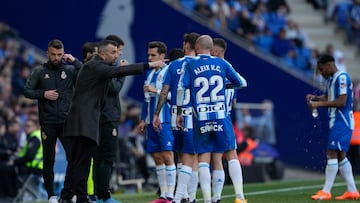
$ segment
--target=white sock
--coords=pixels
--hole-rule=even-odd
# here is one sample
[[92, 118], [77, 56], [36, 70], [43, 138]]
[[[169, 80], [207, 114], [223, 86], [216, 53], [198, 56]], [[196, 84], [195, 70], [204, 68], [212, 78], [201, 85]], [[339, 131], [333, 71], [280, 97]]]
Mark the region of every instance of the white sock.
[[173, 199], [174, 198], [174, 194], [176, 181], [176, 168], [175, 164], [171, 164], [173, 165], [166, 166], [166, 174], [167, 190], [166, 197], [169, 198]]
[[186, 193], [187, 189], [187, 186], [191, 178], [192, 172], [192, 168], [188, 166], [184, 165], [183, 164], [181, 171], [180, 169], [177, 181], [177, 186], [175, 194], [175, 202], [176, 200], [180, 200], [184, 198], [185, 198]]
[[346, 182], [347, 186], [347, 191], [351, 192], [355, 192], [357, 191], [354, 180], [354, 176], [353, 175], [351, 163], [349, 162], [347, 158], [346, 158], [340, 162], [339, 165], [339, 170], [341, 174], [344, 178]]
[[190, 180], [188, 184], [188, 193], [190, 201], [196, 200], [196, 194], [199, 182], [199, 176], [198, 171], [192, 171], [191, 179]]
[[199, 165], [199, 174], [200, 186], [202, 191], [204, 202], [211, 202], [211, 177], [210, 173], [209, 164], [205, 162], [200, 162]]
[[221, 199], [221, 195], [223, 188], [225, 180], [225, 174], [224, 170], [213, 170], [212, 173], [212, 191], [213, 193], [212, 202], [216, 202], [216, 201]]
[[166, 168], [164, 164], [160, 165], [157, 165], [156, 168], [156, 172], [159, 185], [160, 189], [160, 197], [166, 198], [167, 187], [166, 172]]
[[338, 160], [336, 159], [328, 159], [325, 171], [325, 183], [323, 187], [323, 191], [328, 192], [326, 193], [331, 193], [331, 189], [333, 185], [335, 179], [338, 171]]
[[228, 161], [228, 168], [230, 177], [232, 181], [235, 192], [236, 197], [241, 199], [245, 199], [243, 189], [243, 182], [242, 169], [239, 160], [235, 159], [231, 159], [233, 160]]
[[181, 171], [182, 163], [181, 162], [177, 164], [177, 171], [176, 175], [178, 176], [180, 169]]

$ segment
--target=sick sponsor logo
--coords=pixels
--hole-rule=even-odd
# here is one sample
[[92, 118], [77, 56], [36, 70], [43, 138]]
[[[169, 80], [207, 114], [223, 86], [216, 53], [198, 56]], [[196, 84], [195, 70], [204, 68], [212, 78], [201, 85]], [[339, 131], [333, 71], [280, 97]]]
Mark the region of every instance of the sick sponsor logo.
[[200, 127], [200, 133], [212, 132], [213, 131], [217, 132], [221, 131], [222, 133], [223, 129], [223, 125], [221, 124], [222, 125], [218, 124], [211, 124], [207, 125]]

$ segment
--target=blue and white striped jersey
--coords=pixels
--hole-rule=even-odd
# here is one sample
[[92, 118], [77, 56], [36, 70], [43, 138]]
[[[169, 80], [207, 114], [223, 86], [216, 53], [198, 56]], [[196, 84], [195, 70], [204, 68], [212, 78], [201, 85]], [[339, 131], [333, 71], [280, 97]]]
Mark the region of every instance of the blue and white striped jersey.
[[[176, 99], [178, 84], [181, 75], [181, 71], [184, 64], [189, 60], [195, 58], [192, 56], [185, 56], [183, 57], [171, 62], [169, 65], [168, 71], [165, 78], [164, 85], [169, 85], [169, 89], [171, 96], [170, 102], [171, 108], [171, 125], [173, 129], [177, 128], [176, 125], [177, 108], [176, 103]], [[190, 93], [188, 90], [187, 92], [184, 99], [183, 106], [184, 124], [184, 128], [191, 129], [192, 129], [193, 126], [192, 121], [192, 110], [190, 104]]]
[[238, 88], [244, 86], [244, 80], [228, 62], [219, 58], [204, 54], [201, 54], [196, 57], [188, 61], [184, 66], [184, 72], [179, 81], [178, 88], [177, 105], [182, 106], [184, 99], [184, 94], [186, 89], [190, 89], [190, 100], [194, 113], [194, 118], [200, 121], [220, 119], [224, 119], [227, 115], [227, 108], [225, 94], [225, 90], [226, 86], [225, 82], [227, 78], [231, 83], [233, 88]]
[[330, 129], [335, 126], [345, 124], [349, 129], [353, 130], [354, 126], [353, 111], [352, 112], [353, 106], [352, 102], [353, 100], [353, 89], [352, 91], [353, 86], [350, 78], [348, 74], [344, 71], [337, 71], [333, 77], [328, 79], [327, 89], [327, 93], [328, 101], [332, 101], [336, 99], [340, 95], [346, 94], [347, 98], [346, 105], [340, 108], [332, 107], [328, 107], [329, 124]]
[[234, 99], [236, 95], [235, 89], [226, 89], [225, 92], [226, 102], [227, 108], [227, 112], [229, 116], [230, 116], [232, 108], [232, 104]]
[[[168, 64], [162, 68], [158, 70], [153, 69], [147, 73], [147, 76], [144, 85], [152, 85], [158, 90], [157, 93], [144, 93], [144, 101], [142, 106], [142, 110], [141, 119], [145, 121], [148, 124], [152, 122], [153, 118], [153, 117], [161, 90], [162, 89], [164, 80], [165, 80], [168, 68]], [[163, 106], [160, 112], [159, 117], [161, 122], [164, 123], [169, 123], [170, 121], [170, 105], [167, 101]]]

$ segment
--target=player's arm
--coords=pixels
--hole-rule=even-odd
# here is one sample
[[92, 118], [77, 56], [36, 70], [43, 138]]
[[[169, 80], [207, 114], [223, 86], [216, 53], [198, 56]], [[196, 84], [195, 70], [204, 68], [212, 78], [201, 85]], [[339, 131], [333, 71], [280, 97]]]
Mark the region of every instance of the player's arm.
[[239, 74], [231, 65], [231, 64], [225, 61], [223, 62], [228, 66], [227, 70], [227, 74], [226, 76], [230, 83], [226, 84], [226, 88], [237, 89], [238, 89], [242, 88], [247, 87], [247, 83], [246, 79]]
[[240, 75], [240, 74], [236, 72], [236, 73], [238, 76], [238, 80], [240, 80], [240, 83], [238, 85], [234, 85], [234, 84], [230, 82], [228, 83], [226, 83], [226, 89], [238, 89], [242, 88], [247, 87], [247, 82], [245, 78]]
[[170, 86], [168, 85], [164, 85], [160, 92], [159, 99], [158, 97], [158, 102], [154, 114], [158, 116], [161, 110], [161, 109], [166, 101], [168, 97], [169, 89]]
[[340, 108], [345, 106], [346, 104], [347, 98], [347, 94], [341, 94], [343, 95], [339, 95], [336, 99], [332, 101], [328, 101], [326, 100], [324, 101], [320, 101], [310, 102], [309, 105], [310, 106], [313, 108], [322, 107], [333, 107]]

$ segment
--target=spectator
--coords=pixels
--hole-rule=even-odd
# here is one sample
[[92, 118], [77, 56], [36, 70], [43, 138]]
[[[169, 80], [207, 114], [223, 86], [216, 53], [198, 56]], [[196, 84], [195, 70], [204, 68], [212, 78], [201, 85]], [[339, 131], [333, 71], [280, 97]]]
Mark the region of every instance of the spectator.
[[283, 27], [282, 29], [280, 29], [278, 34], [276, 35], [272, 44], [271, 53], [281, 58], [282, 57], [284, 57], [288, 55], [289, 51], [294, 50], [294, 46], [291, 40], [287, 39], [286, 38], [286, 31]]
[[214, 20], [215, 26], [216, 28], [220, 28], [224, 29], [227, 28], [226, 21], [226, 17], [227, 19], [230, 15], [230, 9], [228, 3], [224, 0], [215, 0], [210, 6], [215, 18]]
[[148, 185], [148, 180], [150, 176], [150, 174], [148, 170], [147, 158], [145, 148], [145, 137], [142, 135], [137, 133], [136, 127], [139, 123], [140, 119], [140, 114], [137, 119], [133, 120], [131, 132], [128, 135], [128, 146], [130, 149], [130, 156], [134, 157], [135, 158], [136, 166], [141, 175], [144, 179], [145, 180], [144, 185]]
[[253, 37], [256, 33], [257, 29], [255, 22], [253, 22], [252, 17], [250, 12], [246, 10], [244, 10], [240, 12], [240, 27], [238, 31], [238, 35], [239, 34], [246, 39], [250, 41], [251, 41]]
[[230, 31], [234, 33], [237, 33], [239, 29], [240, 23], [239, 15], [234, 6], [230, 6], [230, 13], [228, 17], [226, 18], [227, 22], [226, 21], [227, 25], [227, 26]]
[[10, 159], [11, 157], [15, 155], [17, 148], [17, 142], [15, 138], [11, 135], [6, 132], [6, 124], [4, 120], [0, 117], [0, 165], [7, 163]]
[[39, 125], [37, 120], [33, 120], [29, 119], [26, 123], [25, 129], [27, 134], [27, 142], [24, 147], [20, 151], [18, 156], [14, 159], [10, 159], [5, 165], [0, 165], [0, 179], [2, 180], [2, 184], [0, 184], [0, 190], [3, 195], [10, 197], [15, 197], [17, 193], [18, 189], [17, 180], [17, 176], [25, 177], [30, 174], [34, 173], [40, 175], [43, 167], [42, 154], [41, 135]]
[[347, 67], [345, 62], [345, 58], [343, 52], [338, 50], [337, 49], [334, 53], [335, 63], [339, 71], [347, 71]]
[[360, 48], [360, 0], [353, 0], [353, 4], [350, 9], [348, 20], [348, 25], [346, 26], [346, 30], [347, 42], [351, 44], [351, 43], [356, 42], [357, 44], [358, 52]]
[[193, 9], [194, 11], [210, 20], [214, 17], [214, 14], [209, 5], [207, 0], [196, 0], [196, 3]]
[[263, 53], [265, 54], [269, 54], [271, 51], [272, 46], [273, 42], [273, 37], [271, 32], [272, 31], [267, 28], [265, 28], [264, 31], [261, 32], [254, 36], [253, 41], [254, 44], [257, 45], [258, 50]]
[[269, 0], [265, 1], [267, 2], [267, 7], [268, 7], [270, 12], [278, 11], [278, 9], [282, 7], [286, 13], [290, 13], [290, 8], [287, 2], [285, 1], [287, 0]]

